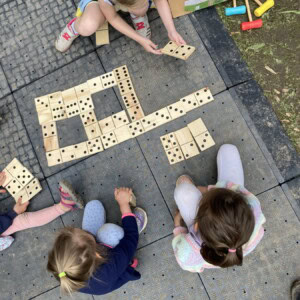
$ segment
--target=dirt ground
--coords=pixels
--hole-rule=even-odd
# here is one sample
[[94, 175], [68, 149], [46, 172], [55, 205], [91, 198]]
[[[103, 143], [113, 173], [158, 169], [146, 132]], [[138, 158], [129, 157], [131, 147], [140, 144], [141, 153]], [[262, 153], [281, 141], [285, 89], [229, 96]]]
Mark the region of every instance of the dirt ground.
[[[244, 32], [240, 30], [240, 23], [247, 21], [247, 15], [225, 16], [224, 11], [225, 7], [232, 7], [232, 1], [228, 1], [216, 6], [217, 10], [227, 29], [238, 46], [243, 56], [254, 76], [262, 88], [265, 95], [271, 103], [273, 108], [298, 152], [300, 154], [300, 2], [292, 0], [275, 1], [275, 6], [262, 16], [263, 24], [262, 28]], [[254, 11], [257, 6], [254, 1], [249, 0], [253, 19], [256, 19]], [[243, 5], [244, 1], [237, 1], [237, 5]]]

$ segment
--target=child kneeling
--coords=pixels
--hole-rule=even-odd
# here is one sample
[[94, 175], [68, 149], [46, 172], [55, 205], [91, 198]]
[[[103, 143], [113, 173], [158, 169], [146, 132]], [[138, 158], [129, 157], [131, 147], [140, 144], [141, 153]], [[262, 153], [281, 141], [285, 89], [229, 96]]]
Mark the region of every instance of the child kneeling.
[[[263, 224], [266, 220], [262, 212], [259, 200], [252, 194], [244, 188], [244, 177], [241, 159], [238, 150], [234, 145], [227, 144], [220, 147], [217, 158], [218, 174], [218, 181], [215, 186], [202, 187], [200, 186], [196, 187], [191, 178], [186, 175], [179, 177], [177, 181], [174, 196], [178, 211], [174, 219], [175, 226], [172, 244], [173, 248], [178, 264], [185, 270], [192, 272], [202, 272], [206, 268], [213, 268], [220, 267], [225, 268], [236, 265], [242, 265], [243, 257], [248, 254], [256, 247], [263, 237], [264, 231]], [[183, 220], [186, 226], [183, 226]]]
[[133, 258], [138, 244], [139, 234], [145, 229], [147, 222], [147, 217], [145, 212], [140, 208], [135, 208], [133, 214], [129, 204], [132, 193], [131, 189], [127, 188], [115, 189], [115, 198], [119, 205], [122, 216], [122, 222], [123, 228], [114, 224], [105, 224], [106, 216], [104, 208], [100, 201], [96, 200], [91, 201], [86, 205], [83, 218], [82, 229], [69, 227], [63, 229], [57, 237], [53, 248], [49, 254], [47, 269], [51, 272], [60, 283], [62, 293], [70, 295], [76, 291], [88, 294], [101, 295], [106, 294], [119, 288], [127, 282], [140, 279], [140, 273], [135, 270], [138, 260]]

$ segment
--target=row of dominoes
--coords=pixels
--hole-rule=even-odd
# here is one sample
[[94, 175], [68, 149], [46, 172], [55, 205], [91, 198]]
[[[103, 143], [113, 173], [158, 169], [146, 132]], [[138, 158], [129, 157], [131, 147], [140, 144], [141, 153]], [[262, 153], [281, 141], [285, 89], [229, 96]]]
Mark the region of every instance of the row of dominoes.
[[6, 175], [5, 182], [2, 184], [6, 189], [12, 196], [16, 201], [21, 198], [23, 204], [31, 199], [38, 193], [42, 190], [41, 186], [38, 179], [33, 176], [29, 170], [20, 163], [16, 158], [11, 161], [3, 171]]
[[163, 48], [161, 50], [162, 53], [170, 56], [184, 60], [186, 60], [192, 55], [195, 50], [195, 47], [188, 45], [182, 45], [178, 46], [175, 42], [171, 41], [169, 41], [167, 45]]
[[198, 146], [202, 152], [215, 144], [213, 140], [201, 118], [200, 118], [190, 123], [185, 127], [181, 129], [176, 131], [160, 137], [162, 144], [168, 158], [170, 164], [174, 164], [183, 160], [188, 159], [200, 154]]
[[168, 122], [184, 115], [191, 110], [214, 100], [212, 95], [208, 88], [204, 88], [188, 96], [181, 99], [173, 104], [159, 110], [139, 120], [129, 123], [126, 113], [123, 111], [112, 116], [106, 118], [98, 122], [94, 113], [93, 110], [81, 114], [81, 118], [86, 130], [88, 136], [90, 140], [86, 142], [54, 150], [46, 153], [48, 162], [48, 166], [51, 166], [67, 162], [71, 160], [77, 159], [99, 152], [149, 131]]

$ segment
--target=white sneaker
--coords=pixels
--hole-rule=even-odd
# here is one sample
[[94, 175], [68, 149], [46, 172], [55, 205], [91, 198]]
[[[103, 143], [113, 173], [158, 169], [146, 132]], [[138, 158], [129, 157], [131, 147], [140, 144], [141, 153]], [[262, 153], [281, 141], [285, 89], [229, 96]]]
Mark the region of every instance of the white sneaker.
[[69, 23], [68, 23], [64, 29], [62, 31], [56, 40], [55, 45], [56, 49], [60, 52], [66, 52], [71, 46], [73, 42], [79, 35], [74, 33], [71, 27], [71, 23], [75, 21], [75, 19], [74, 19]]
[[137, 33], [146, 38], [150, 39], [151, 37], [151, 30], [148, 19], [147, 15], [146, 15], [142, 17], [135, 16], [132, 14], [130, 14], [131, 19], [133, 23], [134, 27], [137, 32]]

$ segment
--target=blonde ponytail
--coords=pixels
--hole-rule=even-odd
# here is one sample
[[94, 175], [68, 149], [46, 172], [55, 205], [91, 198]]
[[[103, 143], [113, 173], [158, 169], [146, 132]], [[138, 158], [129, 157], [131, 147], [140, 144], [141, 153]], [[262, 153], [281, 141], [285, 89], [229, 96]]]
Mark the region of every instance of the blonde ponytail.
[[84, 287], [98, 266], [99, 266], [106, 261], [106, 252], [105, 248], [98, 245], [97, 244], [94, 237], [90, 234], [78, 228], [66, 227], [60, 231], [55, 241], [53, 248], [49, 253], [48, 259], [47, 270], [53, 274], [58, 281], [60, 281], [62, 294], [70, 295], [74, 292]]

